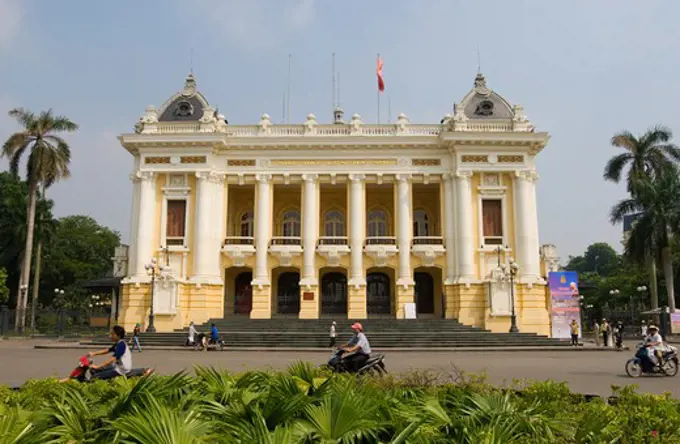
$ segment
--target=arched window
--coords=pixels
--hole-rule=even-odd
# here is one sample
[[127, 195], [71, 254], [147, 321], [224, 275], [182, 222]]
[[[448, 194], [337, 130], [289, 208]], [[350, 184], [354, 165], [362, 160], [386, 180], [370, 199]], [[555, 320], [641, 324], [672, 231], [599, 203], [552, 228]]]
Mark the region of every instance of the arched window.
[[414, 237], [424, 237], [429, 236], [429, 219], [427, 213], [423, 210], [416, 210], [414, 213], [414, 219], [413, 223], [414, 229]]
[[284, 237], [300, 237], [300, 220], [301, 220], [299, 211], [295, 210], [287, 210], [283, 215], [283, 221], [282, 225]]
[[324, 219], [324, 235], [327, 237], [341, 237], [345, 236], [345, 220], [344, 215], [341, 211], [333, 210], [327, 212]]
[[240, 222], [240, 237], [253, 237], [253, 227], [254, 219], [252, 211], [246, 211], [241, 215]]
[[369, 211], [368, 216], [368, 237], [383, 237], [388, 236], [387, 227], [387, 217], [385, 211], [377, 209]]

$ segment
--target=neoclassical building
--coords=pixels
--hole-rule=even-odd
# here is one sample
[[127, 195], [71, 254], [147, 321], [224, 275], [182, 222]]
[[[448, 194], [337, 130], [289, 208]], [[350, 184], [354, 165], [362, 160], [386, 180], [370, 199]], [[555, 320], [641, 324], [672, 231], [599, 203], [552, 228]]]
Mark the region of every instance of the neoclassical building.
[[[514, 258], [519, 267], [513, 291], [519, 331], [550, 334], [549, 300], [545, 278], [547, 269], [557, 264], [553, 246], [541, 254], [537, 222], [535, 158], [548, 142], [549, 134], [535, 131], [520, 105], [514, 106], [488, 87], [484, 76], [478, 73], [472, 89], [439, 124], [414, 124], [402, 113], [394, 123], [378, 125], [363, 122], [357, 113], [345, 122], [342, 109], [336, 109], [331, 123], [319, 123], [311, 113], [301, 125], [278, 125], [265, 113], [256, 125], [230, 125], [198, 90], [193, 75], [187, 76], [184, 88], [158, 109], [150, 105], [131, 133], [119, 136], [120, 143], [134, 157], [132, 223], [128, 271], [121, 290], [120, 321], [127, 326], [147, 322], [152, 299], [157, 330], [166, 331], [215, 318], [243, 316], [260, 319], [283, 316], [313, 319], [324, 317], [356, 319], [387, 317], [449, 318], [495, 331], [509, 330], [512, 298], [508, 279], [499, 266]], [[152, 298], [149, 264], [155, 258], [157, 265]]]

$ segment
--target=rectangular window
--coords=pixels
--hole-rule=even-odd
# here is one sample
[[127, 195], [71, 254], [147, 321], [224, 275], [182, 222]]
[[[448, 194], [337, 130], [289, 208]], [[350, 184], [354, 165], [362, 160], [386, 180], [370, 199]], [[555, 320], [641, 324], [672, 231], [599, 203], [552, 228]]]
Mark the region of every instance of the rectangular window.
[[502, 201], [498, 199], [484, 199], [482, 202], [482, 219], [484, 243], [486, 245], [502, 245], [503, 241], [502, 207]]
[[185, 226], [186, 210], [186, 200], [167, 200], [166, 238], [168, 246], [177, 245], [184, 245], [184, 241], [186, 228]]

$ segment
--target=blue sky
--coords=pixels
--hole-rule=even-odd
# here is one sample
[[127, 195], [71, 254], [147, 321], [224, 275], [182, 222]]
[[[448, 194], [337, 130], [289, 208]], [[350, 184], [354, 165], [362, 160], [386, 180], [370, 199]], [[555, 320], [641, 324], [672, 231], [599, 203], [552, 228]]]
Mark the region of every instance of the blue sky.
[[624, 128], [636, 133], [662, 123], [678, 132], [679, 71], [680, 3], [668, 1], [601, 0], [541, 1], [428, 1], [216, 0], [92, 1], [0, 0], [0, 140], [17, 128], [4, 111], [17, 106], [38, 110], [50, 107], [77, 122], [82, 129], [70, 138], [73, 150], [73, 177], [49, 190], [59, 216], [84, 213], [121, 232], [125, 241], [129, 233], [132, 159], [117, 143], [116, 135], [129, 131], [149, 103], [158, 106], [183, 86], [193, 47], [193, 66], [200, 90], [233, 124], [255, 124], [263, 111], [280, 121], [289, 52], [293, 54], [291, 122], [300, 122], [312, 111], [321, 122], [331, 120], [331, 55], [334, 51], [341, 76], [341, 100], [347, 114], [360, 113], [364, 121], [376, 122], [375, 57], [379, 52], [385, 60], [384, 72], [393, 118], [402, 111], [415, 123], [436, 123], [471, 88], [477, 65], [477, 46], [488, 85], [513, 103], [520, 103], [539, 130], [551, 132], [551, 142], [540, 155], [538, 199], [541, 243], [556, 243], [562, 257], [579, 253], [593, 241], [607, 241], [619, 248], [620, 228], [608, 224], [608, 208], [624, 194], [624, 187], [601, 181], [604, 162], [618, 151], [608, 145], [611, 135]]

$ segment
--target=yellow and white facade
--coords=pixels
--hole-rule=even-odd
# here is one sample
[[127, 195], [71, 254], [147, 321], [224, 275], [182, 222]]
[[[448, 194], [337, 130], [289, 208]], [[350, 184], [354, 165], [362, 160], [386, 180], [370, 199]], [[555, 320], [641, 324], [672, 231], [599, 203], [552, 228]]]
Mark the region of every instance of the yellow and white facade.
[[545, 279], [547, 261], [555, 265], [554, 247], [546, 248], [553, 256], [544, 258], [540, 251], [537, 219], [535, 158], [548, 142], [548, 133], [536, 132], [519, 105], [513, 106], [487, 87], [484, 77], [479, 73], [472, 89], [439, 124], [413, 124], [401, 113], [394, 124], [368, 125], [355, 113], [347, 123], [337, 108], [330, 124], [319, 123], [311, 113], [302, 125], [275, 125], [265, 113], [257, 125], [229, 125], [196, 88], [194, 76], [187, 77], [184, 89], [169, 99], [159, 110], [149, 106], [131, 134], [120, 135], [119, 141], [134, 157], [134, 190], [128, 274], [121, 289], [120, 322], [127, 327], [147, 321], [152, 299], [151, 278], [147, 266], [154, 257], [162, 267], [155, 278], [153, 296], [156, 329], [166, 331], [215, 318], [249, 315], [252, 319], [284, 316], [314, 319], [325, 316], [354, 318], [389, 317], [450, 318], [495, 331], [509, 331], [512, 299], [509, 282], [498, 267], [514, 257], [520, 268], [513, 288], [519, 331], [550, 335], [549, 299]]

